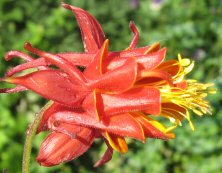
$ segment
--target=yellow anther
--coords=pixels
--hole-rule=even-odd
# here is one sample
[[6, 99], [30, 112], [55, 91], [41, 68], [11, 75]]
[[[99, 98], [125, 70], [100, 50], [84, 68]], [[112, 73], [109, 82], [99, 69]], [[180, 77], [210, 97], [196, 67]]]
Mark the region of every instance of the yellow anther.
[[192, 61], [189, 65], [184, 68], [184, 73], [187, 74], [191, 72], [194, 67], [194, 61]]
[[194, 109], [193, 108], [193, 112], [200, 116], [203, 116], [203, 113], [201, 111]]

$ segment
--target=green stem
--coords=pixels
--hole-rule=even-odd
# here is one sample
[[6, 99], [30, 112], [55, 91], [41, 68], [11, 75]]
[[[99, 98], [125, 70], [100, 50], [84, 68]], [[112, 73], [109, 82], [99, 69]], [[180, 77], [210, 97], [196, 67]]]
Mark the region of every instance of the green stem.
[[24, 149], [23, 156], [22, 169], [22, 173], [29, 173], [30, 171], [30, 162], [32, 146], [32, 143], [37, 130], [41, 120], [44, 113], [53, 103], [53, 101], [49, 101], [40, 111], [41, 112], [37, 113], [34, 121], [29, 127], [27, 131], [25, 144]]

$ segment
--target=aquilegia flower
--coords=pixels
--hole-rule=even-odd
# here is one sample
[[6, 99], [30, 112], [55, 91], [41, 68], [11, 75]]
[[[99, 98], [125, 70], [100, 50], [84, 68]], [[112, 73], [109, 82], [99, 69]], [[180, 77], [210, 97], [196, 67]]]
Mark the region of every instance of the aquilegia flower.
[[[124, 154], [129, 150], [125, 139], [127, 137], [137, 139], [145, 142], [146, 138], [158, 138], [166, 140], [175, 137], [173, 130], [179, 125], [181, 125], [183, 119], [187, 119], [190, 123], [191, 128], [194, 128], [188, 111], [191, 110], [198, 115], [201, 115], [212, 112], [208, 102], [205, 98], [209, 92], [214, 94], [215, 90], [211, 88], [212, 84], [201, 84], [194, 80], [186, 80], [186, 76], [193, 68], [194, 62], [188, 59], [184, 59], [178, 54], [178, 60], [172, 60], [164, 61], [167, 49], [161, 48], [159, 43], [149, 46], [136, 48], [140, 36], [137, 28], [133, 22], [129, 25], [134, 34], [134, 37], [129, 47], [124, 50], [117, 52], [109, 52], [109, 41], [105, 36], [103, 31], [98, 21], [90, 14], [82, 9], [65, 4], [63, 4], [64, 7], [73, 11], [76, 17], [80, 27], [85, 48], [85, 52], [79, 53], [74, 52], [54, 54], [43, 51], [33, 47], [30, 43], [25, 43], [25, 48], [40, 57], [36, 59], [22, 52], [16, 51], [11, 51], [6, 54], [6, 60], [16, 57], [24, 58], [27, 62], [17, 66], [8, 71], [6, 75], [1, 81], [16, 84], [16, 88], [5, 89], [1, 89], [1, 93], [7, 93], [16, 92], [29, 89], [53, 101], [50, 107], [43, 112], [43, 117], [38, 128], [38, 133], [45, 131], [51, 132], [42, 144], [39, 155], [37, 159], [40, 164], [46, 166], [52, 166], [75, 159], [87, 151], [96, 138], [100, 138], [104, 140], [107, 145], [107, 150], [104, 155], [94, 166], [99, 166], [105, 163], [111, 159], [114, 150]], [[166, 127], [154, 118], [160, 116], [168, 118], [174, 125]], [[21, 76], [18, 75], [20, 71], [37, 67], [37, 71]], [[85, 67], [82, 72], [78, 67]], [[54, 69], [51, 65], [59, 67]]]

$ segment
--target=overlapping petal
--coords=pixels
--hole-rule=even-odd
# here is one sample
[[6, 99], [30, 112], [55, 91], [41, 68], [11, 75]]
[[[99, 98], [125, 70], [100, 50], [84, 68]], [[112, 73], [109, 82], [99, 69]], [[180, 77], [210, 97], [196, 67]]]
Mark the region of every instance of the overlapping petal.
[[89, 81], [87, 84], [87, 86], [91, 88], [95, 88], [104, 91], [114, 93], [121, 93], [128, 90], [132, 87], [136, 80], [137, 74], [137, 64], [134, 58], [129, 58], [122, 66], [115, 69], [111, 71], [109, 71], [93, 80], [94, 81]]

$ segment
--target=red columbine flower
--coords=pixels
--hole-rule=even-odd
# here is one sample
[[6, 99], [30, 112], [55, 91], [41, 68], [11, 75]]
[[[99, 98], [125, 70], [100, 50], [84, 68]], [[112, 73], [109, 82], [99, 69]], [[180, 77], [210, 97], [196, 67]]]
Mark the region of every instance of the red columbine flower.
[[[144, 141], [149, 137], [154, 138], [169, 139], [174, 137], [172, 130], [181, 123], [184, 118], [188, 119], [192, 128], [193, 128], [188, 109], [191, 109], [199, 115], [210, 113], [210, 107], [208, 102], [204, 99], [208, 93], [215, 91], [209, 89], [210, 84], [200, 84], [193, 80], [185, 80], [185, 75], [192, 70], [193, 62], [188, 59], [182, 59], [179, 55], [178, 60], [164, 61], [166, 52], [166, 48], [161, 49], [158, 43], [151, 46], [136, 48], [140, 35], [134, 23], [129, 24], [135, 36], [134, 37], [129, 47], [125, 50], [117, 52], [109, 52], [108, 48], [109, 44], [98, 21], [90, 14], [82, 9], [65, 4], [63, 4], [64, 7], [72, 10], [76, 16], [82, 32], [82, 36], [85, 47], [85, 53], [65, 53], [53, 54], [45, 52], [33, 47], [29, 42], [24, 47], [41, 58], [35, 59], [28, 55], [17, 51], [10, 51], [6, 56], [7, 61], [16, 55], [28, 61], [9, 70], [6, 77], [0, 80], [18, 85], [12, 89], [2, 89], [1, 92], [14, 92], [29, 89], [53, 101], [50, 107], [43, 113], [43, 117], [38, 129], [38, 133], [47, 130], [52, 132], [45, 140], [42, 145], [38, 158], [38, 162], [42, 165], [47, 166], [51, 166], [75, 159], [88, 150], [93, 142], [97, 138], [102, 138], [106, 143], [108, 148], [104, 155], [94, 166], [99, 166], [107, 162], [112, 158], [113, 150], [123, 153], [127, 153], [128, 147], [124, 137], [129, 137]], [[168, 128], [152, 118], [151, 115], [168, 117], [174, 125]], [[38, 71], [22, 76], [13, 76], [19, 72], [32, 67], [38, 67]], [[78, 69], [78, 65], [86, 68], [83, 72]], [[49, 65], [55, 65], [60, 69], [54, 69]]]

